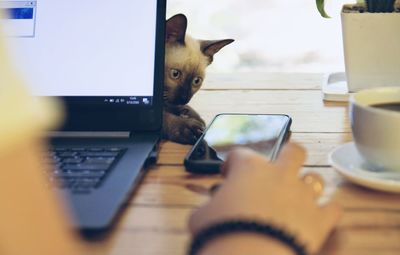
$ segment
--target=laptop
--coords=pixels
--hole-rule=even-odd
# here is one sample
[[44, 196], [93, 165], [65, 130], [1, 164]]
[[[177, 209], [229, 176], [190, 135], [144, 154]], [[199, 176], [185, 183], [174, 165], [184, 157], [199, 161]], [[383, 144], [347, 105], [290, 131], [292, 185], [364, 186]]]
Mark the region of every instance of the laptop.
[[51, 179], [66, 198], [70, 206], [75, 226], [84, 233], [94, 233], [110, 228], [141, 179], [148, 165], [155, 162], [162, 121], [162, 90], [164, 66], [164, 46], [165, 0], [117, 0], [109, 1], [87, 0], [42, 0], [20, 1], [0, 0], [0, 6], [6, 13], [2, 20], [2, 25], [10, 41], [11, 51], [20, 72], [32, 89], [34, 95], [59, 98], [64, 101], [66, 116], [65, 122], [60, 130], [51, 133], [51, 150], [48, 156], [54, 167]]

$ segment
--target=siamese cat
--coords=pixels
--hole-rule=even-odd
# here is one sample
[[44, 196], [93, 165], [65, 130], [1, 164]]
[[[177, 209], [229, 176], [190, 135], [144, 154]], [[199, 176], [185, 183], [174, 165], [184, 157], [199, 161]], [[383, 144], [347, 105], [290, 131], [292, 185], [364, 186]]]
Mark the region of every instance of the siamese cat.
[[163, 124], [163, 138], [176, 142], [184, 144], [194, 144], [204, 131], [205, 127], [205, 123], [196, 111], [187, 105], [192, 97], [201, 87], [205, 78], [205, 70], [213, 61], [214, 55], [225, 46], [235, 41], [230, 39], [210, 41], [208, 40], [196, 40], [186, 34], [187, 24], [187, 18], [182, 14], [177, 14], [166, 21], [166, 39], [165, 66], [164, 101]]

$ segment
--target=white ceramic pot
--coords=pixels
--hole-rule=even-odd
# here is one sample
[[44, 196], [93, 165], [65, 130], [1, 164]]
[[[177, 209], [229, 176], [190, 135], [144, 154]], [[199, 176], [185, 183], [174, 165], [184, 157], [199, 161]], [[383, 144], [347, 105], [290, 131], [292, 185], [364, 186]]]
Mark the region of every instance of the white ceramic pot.
[[400, 86], [400, 13], [349, 13], [345, 11], [349, 5], [345, 5], [342, 11], [342, 26], [344, 49], [346, 73], [349, 90], [353, 92], [363, 89], [375, 87], [396, 86]]

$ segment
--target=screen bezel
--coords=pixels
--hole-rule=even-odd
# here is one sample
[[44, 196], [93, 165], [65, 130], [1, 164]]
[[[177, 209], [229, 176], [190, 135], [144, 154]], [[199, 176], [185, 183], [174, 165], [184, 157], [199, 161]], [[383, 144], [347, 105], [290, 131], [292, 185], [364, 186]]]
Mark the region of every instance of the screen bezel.
[[162, 94], [164, 79], [164, 63], [165, 41], [165, 28], [166, 6], [166, 0], [157, 0], [157, 11], [155, 53], [154, 80], [154, 88], [152, 101], [152, 105], [148, 106], [144, 105], [117, 105], [101, 103], [94, 103], [88, 104], [84, 102], [78, 102], [74, 99], [66, 97], [60, 97], [65, 107], [65, 120], [60, 130], [65, 131], [129, 131], [133, 132], [138, 131], [160, 131], [162, 124], [162, 113], [163, 105]]
[[184, 163], [185, 167], [188, 172], [204, 174], [215, 174], [220, 172], [220, 167], [223, 163], [223, 161], [217, 160], [205, 160], [193, 159], [193, 154], [196, 150], [203, 140], [208, 131], [212, 126], [215, 120], [221, 116], [243, 115], [252, 116], [258, 116], [262, 115], [267, 116], [278, 116], [282, 117], [287, 118], [286, 124], [283, 128], [277, 141], [277, 146], [275, 147], [275, 151], [273, 151], [271, 161], [275, 160], [285, 142], [289, 140], [290, 136], [290, 129], [292, 121], [291, 117], [285, 114], [254, 114], [232, 113], [223, 113], [215, 116], [202, 135], [190, 150], [184, 159]]

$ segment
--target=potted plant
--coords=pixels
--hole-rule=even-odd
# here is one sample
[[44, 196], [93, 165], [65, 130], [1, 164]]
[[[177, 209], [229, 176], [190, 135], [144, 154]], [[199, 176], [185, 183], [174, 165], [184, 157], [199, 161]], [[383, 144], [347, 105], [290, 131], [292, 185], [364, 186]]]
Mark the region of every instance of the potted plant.
[[[366, 88], [385, 86], [400, 86], [400, 11], [399, 0], [357, 0], [357, 3], [343, 6], [341, 14], [345, 61], [346, 74], [348, 87], [351, 92]], [[317, 7], [320, 13], [324, 17], [329, 17], [324, 9], [324, 0], [316, 0]]]

